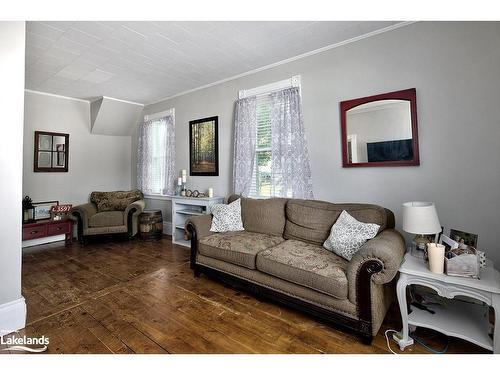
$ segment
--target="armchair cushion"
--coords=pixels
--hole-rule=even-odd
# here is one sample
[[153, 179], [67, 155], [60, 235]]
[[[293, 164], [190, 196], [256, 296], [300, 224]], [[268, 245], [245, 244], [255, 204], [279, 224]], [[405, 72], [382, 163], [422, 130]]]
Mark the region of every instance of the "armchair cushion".
[[97, 213], [89, 218], [88, 227], [103, 227], [124, 226], [124, 211], [106, 211]]
[[108, 211], [123, 211], [132, 203], [138, 200], [143, 200], [143, 193], [139, 190], [133, 190], [131, 191], [123, 191], [101, 192], [92, 192], [90, 197], [90, 201], [96, 205], [99, 212]]

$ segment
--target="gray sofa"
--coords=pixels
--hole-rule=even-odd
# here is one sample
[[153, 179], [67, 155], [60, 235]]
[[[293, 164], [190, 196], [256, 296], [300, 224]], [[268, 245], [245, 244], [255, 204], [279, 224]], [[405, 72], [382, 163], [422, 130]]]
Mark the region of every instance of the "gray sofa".
[[[394, 216], [392, 212], [376, 205], [360, 204], [336, 204], [320, 201], [272, 198], [264, 200], [241, 198], [242, 218], [245, 232], [210, 233], [211, 215], [204, 215], [190, 218], [186, 223], [186, 229], [191, 235], [191, 267], [197, 277], [202, 272], [241, 289], [292, 307], [357, 333], [368, 344], [377, 333], [394, 298], [394, 286], [392, 282], [402, 261], [405, 251], [405, 245], [402, 237], [394, 228]], [[376, 237], [366, 242], [350, 262], [323, 248], [322, 244], [329, 235], [331, 227], [344, 209], [359, 221], [380, 224], [380, 229]], [[231, 202], [240, 197], [232, 195], [227, 201]]]

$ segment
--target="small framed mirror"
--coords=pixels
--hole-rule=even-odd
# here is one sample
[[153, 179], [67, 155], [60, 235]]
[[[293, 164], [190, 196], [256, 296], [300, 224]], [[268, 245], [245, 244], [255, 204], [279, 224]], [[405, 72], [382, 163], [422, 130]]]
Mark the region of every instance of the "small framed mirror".
[[35, 131], [34, 152], [34, 172], [68, 172], [69, 141], [69, 134], [48, 132]]
[[419, 156], [416, 107], [416, 88], [409, 89], [340, 102], [341, 120], [342, 152], [343, 167], [369, 167], [392, 166], [419, 166]]

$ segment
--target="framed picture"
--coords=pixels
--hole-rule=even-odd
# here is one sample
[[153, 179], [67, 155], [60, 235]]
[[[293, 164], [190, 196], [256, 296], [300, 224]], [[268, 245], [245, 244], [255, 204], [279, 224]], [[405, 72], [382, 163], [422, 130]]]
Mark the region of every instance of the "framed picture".
[[38, 220], [49, 219], [51, 218], [51, 211], [53, 206], [57, 206], [59, 205], [59, 201], [47, 201], [45, 202], [41, 202], [33, 203], [34, 209], [34, 221]]
[[68, 172], [69, 140], [69, 134], [48, 132], [35, 131], [34, 150], [34, 172]]
[[218, 153], [218, 116], [212, 117], [190, 121], [189, 126], [190, 158], [190, 176], [219, 176]]
[[474, 234], [458, 230], [452, 229], [450, 229], [450, 238], [460, 244], [463, 244], [477, 248], [478, 236], [477, 234]]

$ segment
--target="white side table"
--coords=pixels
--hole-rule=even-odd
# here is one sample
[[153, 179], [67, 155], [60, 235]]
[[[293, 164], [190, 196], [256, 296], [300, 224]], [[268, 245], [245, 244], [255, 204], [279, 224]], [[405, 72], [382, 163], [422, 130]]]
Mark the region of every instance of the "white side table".
[[183, 246], [190, 247], [191, 242], [184, 239], [184, 229], [185, 223], [189, 216], [194, 216], [206, 214], [210, 214], [213, 205], [219, 203], [224, 203], [224, 197], [207, 197], [199, 198], [180, 196], [171, 196], [172, 204], [172, 243]]
[[[408, 346], [413, 344], [413, 339], [409, 336], [410, 326], [430, 328], [445, 334], [466, 340], [496, 353], [500, 353], [500, 273], [494, 269], [491, 261], [487, 261], [487, 267], [481, 270], [480, 279], [449, 276], [442, 274], [436, 274], [429, 271], [426, 263], [422, 260], [414, 257], [407, 253], [400, 268], [400, 274], [397, 286], [397, 294], [403, 323], [402, 338], [398, 343], [401, 350]], [[407, 285], [421, 285], [435, 290], [440, 296], [448, 298], [446, 306], [433, 305], [428, 307], [436, 313], [430, 313], [412, 306], [412, 311], [408, 314], [406, 295], [406, 289]], [[495, 312], [495, 323], [493, 339], [489, 336], [490, 326], [488, 319], [488, 305], [492, 306]], [[466, 296], [484, 302], [487, 306], [454, 300], [455, 296]]]

